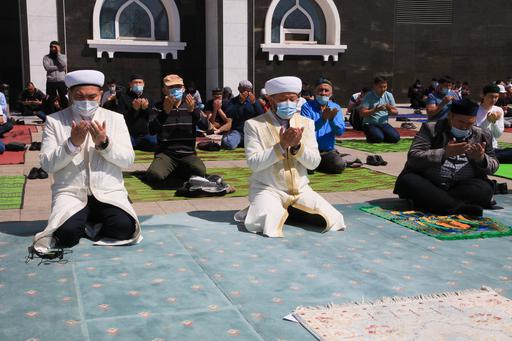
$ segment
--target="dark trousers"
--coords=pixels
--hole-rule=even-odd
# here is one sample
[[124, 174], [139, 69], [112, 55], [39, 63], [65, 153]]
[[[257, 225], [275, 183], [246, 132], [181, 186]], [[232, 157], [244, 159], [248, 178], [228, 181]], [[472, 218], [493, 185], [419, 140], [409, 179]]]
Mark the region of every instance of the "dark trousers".
[[65, 82], [61, 81], [63, 82], [47, 82], [46, 85], [46, 92], [50, 99], [54, 98], [58, 95], [60, 99], [61, 107], [65, 109], [68, 105], [68, 100], [66, 96], [68, 91], [68, 89], [65, 84]]
[[8, 132], [13, 129], [13, 125], [11, 121], [7, 121], [7, 122], [1, 125], [0, 126], [0, 138], [2, 138], [4, 134]]
[[57, 247], [71, 247], [79, 243], [80, 238], [86, 237], [85, 228], [87, 222], [98, 223], [103, 224], [100, 232], [98, 238], [107, 238], [121, 240], [126, 240], [131, 238], [135, 232], [135, 221], [130, 215], [118, 207], [98, 201], [94, 196], [89, 196], [87, 206], [71, 217], [54, 232], [53, 236], [56, 240]]
[[500, 163], [509, 164], [507, 163], [512, 163], [512, 148], [505, 148], [503, 149], [495, 149], [495, 153], [496, 157]]
[[346, 163], [340, 155], [335, 149], [331, 151], [321, 152], [321, 161], [319, 165], [316, 170], [320, 172], [331, 174], [341, 174], [346, 167]]
[[397, 143], [400, 139], [400, 135], [396, 129], [386, 122], [385, 124], [379, 126], [375, 125], [367, 124], [363, 125], [363, 130], [366, 136], [367, 142], [372, 143], [379, 143], [383, 142], [390, 143]]
[[158, 182], [166, 180], [171, 175], [187, 180], [193, 175], [205, 177], [206, 173], [206, 167], [200, 158], [196, 155], [191, 155], [180, 157], [168, 155], [164, 153], [155, 154], [155, 158], [147, 170], [146, 177], [149, 182]]
[[24, 105], [20, 104], [17, 109], [21, 112], [22, 116], [32, 116], [34, 115], [41, 110], [42, 106], [38, 106], [34, 105], [35, 106]]
[[415, 207], [419, 209], [423, 209], [436, 214], [453, 214], [458, 213], [460, 208], [465, 204], [477, 205], [483, 208], [487, 208], [491, 206], [491, 201], [494, 194], [494, 189], [490, 182], [484, 179], [476, 178], [459, 182], [454, 186], [449, 189], [444, 189], [436, 185], [426, 178], [415, 173], [401, 174], [397, 179], [395, 192], [399, 194], [401, 198], [412, 200]]

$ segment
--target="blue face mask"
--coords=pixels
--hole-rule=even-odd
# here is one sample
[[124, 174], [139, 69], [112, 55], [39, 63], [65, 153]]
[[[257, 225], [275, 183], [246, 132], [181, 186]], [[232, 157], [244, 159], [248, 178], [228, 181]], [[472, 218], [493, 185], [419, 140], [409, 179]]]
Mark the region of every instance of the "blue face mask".
[[180, 88], [171, 88], [169, 91], [169, 95], [174, 97], [176, 100], [180, 101], [182, 99], [184, 91]]
[[278, 117], [284, 120], [289, 120], [297, 111], [297, 104], [296, 102], [288, 101], [284, 101], [286, 102], [281, 102], [277, 103], [276, 114]]
[[441, 88], [440, 93], [445, 96], [448, 95], [448, 94], [450, 90], [449, 88]]
[[329, 96], [322, 96], [318, 95], [316, 96], [315, 97], [316, 101], [321, 105], [323, 106], [327, 104], [330, 98]]
[[471, 129], [463, 130], [464, 129], [459, 129], [455, 127], [452, 127], [451, 130], [451, 134], [458, 140], [462, 140], [468, 138], [471, 133]]
[[141, 94], [143, 92], [144, 86], [142, 85], [135, 85], [131, 87], [131, 91], [137, 94]]

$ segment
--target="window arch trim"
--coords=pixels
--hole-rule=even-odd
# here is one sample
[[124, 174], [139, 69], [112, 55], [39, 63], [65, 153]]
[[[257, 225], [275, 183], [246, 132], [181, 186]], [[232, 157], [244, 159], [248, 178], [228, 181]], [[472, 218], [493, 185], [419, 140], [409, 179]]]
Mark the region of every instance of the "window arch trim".
[[[118, 10], [116, 14], [115, 21], [115, 39], [122, 39], [143, 40], [155, 40], [155, 24], [153, 15], [149, 9], [145, 4], [138, 0], [130, 0], [123, 4]], [[120, 35], [120, 27], [119, 22], [121, 15], [126, 8], [132, 4], [136, 4], [142, 8], [146, 13], [149, 17], [150, 23], [150, 38], [134, 37], [125, 37]]]
[[[308, 42], [314, 42], [314, 34], [315, 28], [313, 20], [311, 16], [305, 9], [300, 6], [299, 0], [296, 0], [296, 5], [290, 9], [284, 14], [280, 24], [280, 42], [282, 43], [287, 42], [286, 37], [286, 33], [308, 34], [309, 36]], [[286, 28], [284, 25], [288, 16], [292, 14], [296, 10], [298, 10], [305, 15], [308, 20], [310, 25], [310, 29], [296, 29]]]

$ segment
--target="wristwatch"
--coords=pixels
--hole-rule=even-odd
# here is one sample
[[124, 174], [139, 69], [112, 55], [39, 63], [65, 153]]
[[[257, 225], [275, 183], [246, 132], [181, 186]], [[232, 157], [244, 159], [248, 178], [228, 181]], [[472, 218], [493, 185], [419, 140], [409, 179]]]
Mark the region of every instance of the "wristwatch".
[[100, 144], [95, 146], [95, 149], [100, 150], [104, 150], [108, 147], [109, 143], [109, 139], [107, 135], [105, 142], [104, 140], [104, 142]]

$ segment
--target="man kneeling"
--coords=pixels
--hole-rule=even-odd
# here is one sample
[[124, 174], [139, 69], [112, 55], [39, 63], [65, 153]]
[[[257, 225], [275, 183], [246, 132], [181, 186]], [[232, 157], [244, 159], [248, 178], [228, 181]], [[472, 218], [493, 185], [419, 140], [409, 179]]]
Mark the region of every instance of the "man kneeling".
[[402, 198], [412, 200], [416, 208], [439, 214], [466, 214], [474, 216], [481, 216], [484, 208], [490, 207], [494, 190], [492, 183], [487, 179], [487, 175], [493, 174], [497, 169], [499, 165], [493, 150], [491, 133], [487, 130], [474, 126], [478, 106], [469, 100], [465, 99], [453, 103], [447, 118], [436, 122], [424, 123], [415, 138], [409, 151], [406, 166], [396, 181], [395, 192]]
[[[65, 83], [70, 89], [71, 106], [48, 117], [44, 131], [40, 159], [43, 170], [53, 174], [54, 182], [52, 186], [52, 211], [46, 229], [34, 237], [34, 248], [41, 253], [53, 247], [71, 247], [79, 243], [80, 238], [88, 236], [104, 245], [122, 245], [137, 242], [140, 238], [140, 227], [136, 214], [128, 200], [128, 196], [123, 182], [122, 169], [131, 165], [134, 160], [134, 153], [127, 128], [122, 115], [99, 107], [105, 75], [100, 72], [91, 70], [81, 70], [68, 73], [65, 78]], [[94, 227], [85, 229], [87, 225]]]
[[321, 160], [315, 135], [314, 121], [300, 115], [297, 111], [298, 94], [301, 90], [302, 82], [298, 77], [277, 77], [266, 82], [265, 88], [269, 96], [271, 109], [264, 114], [247, 121], [244, 128], [244, 136], [247, 162], [253, 173], [250, 180], [249, 206], [244, 226], [251, 232], [261, 232], [270, 237], [283, 237], [283, 226], [288, 216], [287, 208], [291, 206], [301, 211], [311, 214], [321, 216], [325, 222], [325, 230], [343, 230], [345, 226], [342, 214], [317, 193], [312, 190], [308, 184], [307, 169], [316, 169]]

